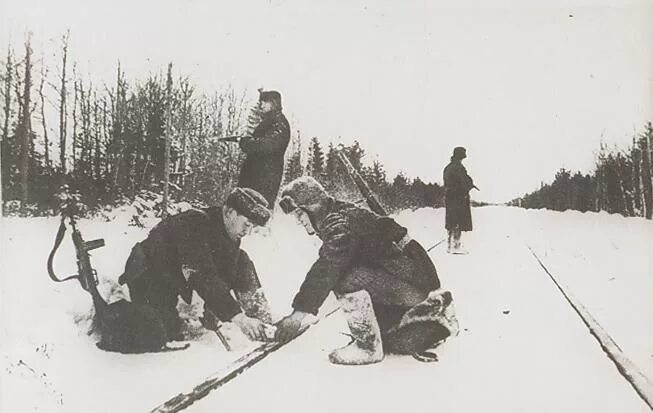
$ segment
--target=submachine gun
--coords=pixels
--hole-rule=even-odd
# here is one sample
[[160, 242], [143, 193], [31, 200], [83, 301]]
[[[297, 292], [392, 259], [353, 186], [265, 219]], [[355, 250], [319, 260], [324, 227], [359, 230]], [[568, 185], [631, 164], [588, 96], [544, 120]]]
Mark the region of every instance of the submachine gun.
[[[97, 288], [98, 282], [97, 272], [92, 268], [89, 252], [105, 245], [104, 239], [85, 241], [77, 226], [75, 216], [77, 211], [75, 199], [68, 198], [62, 210], [61, 222], [57, 232], [54, 245], [47, 262], [47, 270], [50, 278], [56, 282], [64, 282], [73, 279], [77, 279], [83, 289], [91, 295], [95, 312], [93, 321], [95, 330], [100, 334], [100, 340], [96, 345], [102, 350], [126, 353], [136, 353], [178, 350], [187, 348], [188, 344], [175, 347], [169, 347], [167, 334], [162, 321], [154, 309], [145, 304], [140, 304], [121, 299], [110, 304], [102, 297]], [[72, 238], [76, 253], [78, 273], [64, 278], [57, 277], [53, 268], [54, 257], [65, 236], [67, 220], [72, 229]]]
[[[100, 316], [104, 313], [107, 307], [107, 303], [101, 296], [97, 288], [98, 280], [97, 273], [91, 266], [89, 251], [105, 246], [105, 239], [98, 239], [89, 241], [85, 241], [77, 227], [72, 205], [69, 204], [64, 207], [59, 228], [55, 240], [54, 246], [48, 258], [47, 267], [48, 273], [51, 279], [56, 282], [63, 282], [73, 279], [77, 279], [84, 290], [91, 294], [97, 315]], [[66, 229], [66, 218], [72, 229], [72, 238], [76, 253], [78, 273], [61, 279], [56, 276], [53, 269], [53, 263], [55, 255], [65, 235]]]

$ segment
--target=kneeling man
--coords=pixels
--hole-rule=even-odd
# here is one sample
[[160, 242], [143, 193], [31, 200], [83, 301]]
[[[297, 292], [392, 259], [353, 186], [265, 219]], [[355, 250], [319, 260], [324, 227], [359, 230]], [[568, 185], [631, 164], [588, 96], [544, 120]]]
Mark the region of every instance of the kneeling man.
[[[164, 219], [152, 229], [145, 240], [135, 245], [127, 262], [124, 274], [119, 277], [120, 284], [127, 284], [132, 302], [149, 305], [156, 311], [166, 330], [169, 340], [181, 339], [181, 320], [177, 311], [178, 295], [189, 304], [192, 298], [192, 291], [196, 291], [205, 303], [205, 319], [214, 320], [213, 315], [222, 321], [232, 321], [249, 339], [262, 341], [266, 338], [265, 327], [271, 320], [269, 309], [254, 266], [246, 252], [240, 248], [240, 240], [249, 233], [254, 226], [264, 226], [271, 216], [267, 201], [260, 193], [248, 188], [235, 188], [228, 197], [224, 205], [202, 209], [192, 209]], [[233, 290], [238, 301], [231, 295]], [[210, 321], [206, 324], [216, 324]]]
[[330, 197], [321, 185], [311, 177], [301, 177], [289, 183], [282, 191], [280, 205], [285, 213], [294, 214], [309, 234], [315, 234], [323, 241], [318, 258], [309, 271], [292, 304], [294, 311], [277, 324], [277, 340], [286, 341], [297, 335], [306, 314], [316, 314], [329, 293], [333, 291], [338, 297], [349, 326], [353, 340], [350, 344], [331, 353], [329, 357], [332, 363], [349, 365], [368, 364], [382, 361], [385, 352], [403, 354], [419, 354], [449, 336], [457, 334], [458, 326], [453, 310], [451, 292], [440, 290], [440, 284], [435, 267], [422, 246], [408, 236], [407, 230], [388, 217], [382, 217], [366, 209]]

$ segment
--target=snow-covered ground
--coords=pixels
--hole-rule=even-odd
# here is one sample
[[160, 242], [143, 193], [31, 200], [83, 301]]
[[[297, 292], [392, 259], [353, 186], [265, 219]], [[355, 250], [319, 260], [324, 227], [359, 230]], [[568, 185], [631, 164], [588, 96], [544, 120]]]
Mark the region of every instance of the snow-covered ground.
[[[653, 243], [653, 223], [642, 219], [591, 213], [536, 211], [502, 207], [474, 208], [475, 231], [465, 234], [469, 256], [447, 256], [443, 243], [431, 252], [445, 287], [453, 291], [463, 331], [441, 349], [440, 362], [426, 365], [404, 357], [389, 357], [383, 364], [361, 368], [342, 368], [329, 365], [325, 354], [344, 340], [345, 323], [338, 313], [189, 409], [197, 411], [248, 411], [269, 404], [290, 411], [348, 411], [349, 402], [362, 402], [370, 393], [388, 395], [373, 406], [378, 411], [398, 411], [408, 398], [411, 406], [433, 409], [443, 399], [447, 411], [476, 411], [481, 406], [487, 411], [648, 411], [645, 405], [620, 375], [527, 249], [533, 248], [554, 275], [566, 284], [643, 372], [653, 378], [653, 259], [649, 252]], [[199, 334], [186, 351], [141, 355], [124, 355], [99, 351], [87, 334], [90, 297], [73, 281], [57, 284], [49, 280], [44, 266], [59, 222], [52, 218], [8, 218], [2, 219], [0, 329], [2, 374], [0, 385], [0, 411], [87, 412], [145, 412], [181, 392], [186, 392], [202, 380], [245, 353], [254, 343], [234, 352], [226, 352], [212, 334]], [[318, 240], [307, 236], [290, 218], [276, 213], [269, 229], [244, 241], [244, 246], [257, 266], [272, 307], [280, 315], [285, 314], [301, 280], [317, 253]], [[86, 240], [103, 237], [108, 245], [92, 253], [104, 296], [120, 297], [121, 291], [114, 285], [133, 244], [146, 236], [148, 230], [131, 227], [120, 213], [115, 221], [84, 221], [79, 225]], [[397, 217], [426, 248], [444, 238], [442, 210], [404, 211]], [[65, 275], [76, 272], [72, 247], [67, 237], [54, 263], [58, 274]], [[252, 386], [260, 386], [257, 397], [246, 397]]]

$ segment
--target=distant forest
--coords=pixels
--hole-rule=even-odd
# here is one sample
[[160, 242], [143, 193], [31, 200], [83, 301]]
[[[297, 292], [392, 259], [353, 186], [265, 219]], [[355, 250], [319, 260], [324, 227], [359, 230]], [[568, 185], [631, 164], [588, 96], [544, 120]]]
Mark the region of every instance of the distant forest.
[[[130, 82], [118, 62], [115, 71], [115, 80], [109, 84], [96, 84], [78, 73], [69, 48], [70, 33], [61, 36], [59, 50], [55, 51], [56, 67], [47, 67], [43, 55], [34, 52], [29, 34], [18, 52], [10, 45], [0, 64], [0, 95], [2, 102], [0, 118], [3, 214], [38, 215], [56, 213], [57, 195], [64, 185], [90, 209], [127, 203], [144, 192], [163, 194], [166, 201], [187, 201], [198, 206], [220, 203], [236, 183], [242, 155], [237, 144], [218, 142], [219, 137], [248, 134], [259, 123], [260, 109], [246, 100], [246, 93], [229, 87], [209, 93], [198, 91], [188, 77], [173, 75], [172, 63], [165, 73]], [[394, 177], [388, 177], [380, 161], [366, 162], [366, 151], [354, 138], [343, 149], [389, 210], [443, 205], [443, 189], [437, 184], [424, 182], [401, 173]], [[334, 144], [325, 146], [317, 136], [305, 141], [299, 130], [293, 130], [286, 163], [285, 183], [303, 174], [314, 176], [336, 195], [357, 202], [363, 200], [336, 161]]]
[[604, 211], [621, 214], [625, 216], [637, 216], [651, 219], [653, 215], [653, 125], [649, 122], [641, 133], [634, 137], [630, 147], [624, 149], [608, 147], [602, 143], [597, 154], [595, 170], [590, 174], [573, 173], [565, 169], [560, 169], [551, 184], [542, 184], [540, 189], [511, 201], [512, 205], [528, 208], [543, 208], [561, 211], [569, 209], [581, 211]]

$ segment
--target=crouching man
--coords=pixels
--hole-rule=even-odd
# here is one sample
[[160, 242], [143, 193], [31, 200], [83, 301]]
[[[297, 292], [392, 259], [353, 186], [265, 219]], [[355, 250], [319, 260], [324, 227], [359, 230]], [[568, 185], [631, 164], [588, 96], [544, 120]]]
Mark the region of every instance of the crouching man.
[[[245, 251], [240, 248], [240, 240], [255, 226], [264, 226], [271, 216], [266, 199], [257, 192], [248, 188], [234, 188], [223, 206], [189, 210], [163, 220], [151, 230], [147, 238], [134, 246], [126, 264], [125, 272], [119, 278], [120, 284], [127, 284], [132, 302], [150, 305], [154, 309], [164, 325], [169, 340], [183, 339], [182, 322], [177, 311], [178, 295], [190, 305], [193, 290], [204, 300], [206, 325], [215, 325], [215, 317], [222, 321], [230, 321], [237, 325], [247, 337], [253, 340], [265, 340], [265, 323], [272, 322], [266, 299], [262, 292], [255, 267]], [[236, 299], [232, 296], [231, 291], [235, 292]]]
[[407, 230], [388, 217], [382, 217], [368, 210], [330, 197], [317, 181], [309, 177], [301, 177], [289, 183], [282, 191], [280, 205], [285, 213], [294, 214], [309, 234], [315, 234], [323, 241], [318, 258], [309, 271], [292, 304], [294, 311], [278, 323], [276, 337], [281, 341], [286, 341], [297, 335], [305, 316], [310, 313], [316, 314], [328, 294], [333, 291], [338, 298], [348, 323], [353, 341], [347, 346], [334, 350], [329, 356], [331, 363], [350, 365], [371, 364], [384, 359], [384, 352], [416, 355], [432, 347], [449, 336], [457, 334], [458, 326], [453, 310], [451, 292], [440, 290], [440, 283], [434, 265], [420, 244], [408, 237]]

